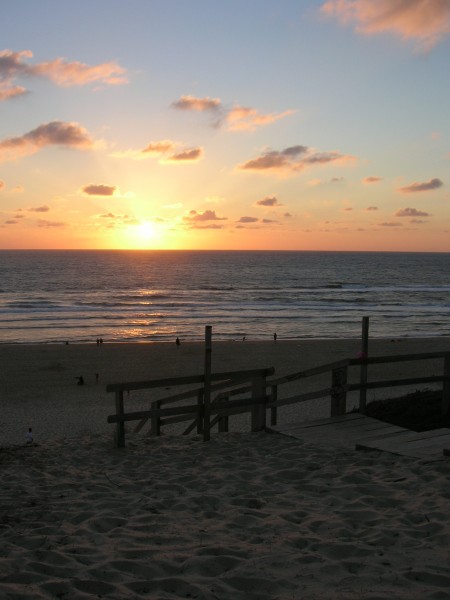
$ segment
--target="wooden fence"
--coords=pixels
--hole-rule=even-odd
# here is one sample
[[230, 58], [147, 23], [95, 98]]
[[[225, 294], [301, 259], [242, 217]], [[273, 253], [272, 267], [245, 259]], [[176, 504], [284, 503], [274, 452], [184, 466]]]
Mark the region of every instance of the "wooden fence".
[[[273, 368], [212, 374], [209, 369], [210, 363], [206, 358], [205, 374], [201, 375], [146, 381], [109, 384], [106, 392], [114, 392], [116, 413], [108, 417], [108, 422], [116, 424], [115, 442], [118, 447], [125, 446], [125, 421], [140, 421], [134, 431], [140, 431], [150, 418], [152, 434], [159, 435], [162, 425], [191, 421], [184, 434], [191, 433], [195, 428], [205, 441], [210, 440], [210, 430], [217, 424], [219, 431], [228, 431], [228, 420], [230, 416], [245, 413], [251, 413], [251, 431], [263, 430], [266, 426], [266, 414], [270, 409], [270, 421], [273, 426], [277, 423], [277, 412], [280, 407], [330, 397], [330, 417], [347, 413], [347, 392], [359, 391], [359, 412], [365, 412], [367, 390], [422, 384], [442, 384], [442, 413], [448, 414], [450, 407], [450, 352], [427, 353], [347, 359], [305, 370], [278, 378], [268, 379], [274, 372]], [[440, 375], [419, 376], [386, 380], [369, 381], [369, 366], [414, 361], [421, 363], [437, 359], [442, 360], [442, 370]], [[126, 413], [124, 409], [124, 392], [135, 390], [163, 388], [169, 386], [184, 386], [192, 384], [201, 384], [194, 389], [153, 401], [149, 410]], [[281, 398], [280, 387], [325, 373], [329, 373], [329, 387]], [[350, 384], [349, 369], [359, 368], [359, 381]], [[183, 401], [196, 398], [195, 404], [185, 404], [165, 408], [164, 405]], [[211, 400], [211, 395], [217, 392], [216, 397]], [[233, 400], [234, 396], [247, 396]]]

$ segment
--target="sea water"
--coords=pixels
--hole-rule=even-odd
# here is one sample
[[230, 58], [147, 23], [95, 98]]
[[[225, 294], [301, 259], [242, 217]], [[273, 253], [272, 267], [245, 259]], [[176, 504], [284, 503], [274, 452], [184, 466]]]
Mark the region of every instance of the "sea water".
[[370, 337], [383, 338], [450, 336], [450, 253], [302, 252], [238, 251], [0, 251], [0, 343], [19, 343], [92, 342], [101, 337], [104, 341], [127, 342], [173, 341], [177, 336], [186, 341], [203, 340], [205, 325], [212, 325], [214, 340], [269, 340], [276, 331], [278, 339], [323, 338], [351, 338], [361, 336], [361, 320], [364, 315], [370, 318]]

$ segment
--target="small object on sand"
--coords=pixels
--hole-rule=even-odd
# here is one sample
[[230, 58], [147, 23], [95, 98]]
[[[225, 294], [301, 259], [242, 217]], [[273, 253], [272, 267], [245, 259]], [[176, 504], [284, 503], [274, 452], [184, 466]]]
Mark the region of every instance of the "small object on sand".
[[29, 444], [33, 443], [33, 436], [32, 429], [31, 426], [28, 430], [28, 431], [26, 434], [26, 443]]
[[82, 386], [80, 385], [84, 385], [84, 379], [82, 375], [76, 378], [78, 381], [77, 380], [77, 385]]

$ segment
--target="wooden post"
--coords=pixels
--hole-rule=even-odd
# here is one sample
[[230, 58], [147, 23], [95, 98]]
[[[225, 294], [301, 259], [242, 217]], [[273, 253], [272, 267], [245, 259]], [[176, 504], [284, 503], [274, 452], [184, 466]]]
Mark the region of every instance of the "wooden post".
[[[368, 366], [366, 361], [368, 357], [369, 324], [369, 317], [363, 317], [362, 322], [362, 343], [360, 355], [362, 362], [360, 369], [360, 385], [363, 386], [367, 385], [368, 373]], [[361, 387], [360, 391], [359, 404], [359, 412], [364, 415], [366, 408], [367, 392], [366, 387]]]
[[[116, 447], [120, 448], [125, 446], [125, 423], [122, 421], [118, 421], [116, 425], [116, 433], [115, 437]], [[115, 400], [116, 414], [119, 416], [124, 415], [123, 389], [115, 392]]]
[[203, 437], [204, 441], [210, 441], [210, 412], [211, 390], [211, 365], [212, 343], [212, 326], [205, 326], [205, 354], [204, 377], [204, 392], [203, 407], [204, 411], [203, 424]]
[[[273, 385], [272, 387], [271, 385], [271, 401], [275, 403], [278, 397], [278, 387], [277, 385]], [[271, 425], [277, 425], [277, 408], [276, 406], [271, 408]]]
[[252, 398], [257, 398], [261, 400], [261, 402], [252, 406], [251, 415], [251, 431], [254, 432], [264, 430], [266, 426], [266, 409], [265, 405], [266, 391], [266, 377], [260, 376], [252, 379]]
[[[159, 417], [152, 417], [151, 420], [151, 429], [150, 434], [156, 436], [160, 436], [161, 420], [162, 419], [158, 416]], [[158, 410], [161, 406], [161, 401], [157, 400], [159, 401], [153, 401], [151, 404], [151, 409], [154, 410]]]
[[346, 413], [346, 398], [347, 390], [346, 392], [347, 378], [347, 367], [332, 369], [331, 409], [330, 414], [331, 417], [342, 415]]
[[450, 357], [444, 357], [444, 376], [442, 398], [442, 415], [448, 415], [450, 410]]

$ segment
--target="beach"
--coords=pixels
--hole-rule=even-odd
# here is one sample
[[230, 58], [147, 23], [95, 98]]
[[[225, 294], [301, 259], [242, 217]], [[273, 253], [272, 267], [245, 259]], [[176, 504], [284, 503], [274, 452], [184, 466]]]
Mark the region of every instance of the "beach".
[[[106, 416], [114, 412], [114, 395], [105, 393], [106, 384], [202, 373], [204, 364], [204, 345], [181, 342], [179, 349], [174, 344], [6, 345], [0, 346], [2, 406], [0, 452], [0, 530], [1, 534], [0, 595], [5, 599], [84, 598], [138, 599], [142, 598], [257, 599], [341, 599], [450, 598], [448, 491], [450, 464], [447, 459], [429, 462], [376, 451], [364, 452], [308, 443], [274, 433], [248, 433], [244, 421], [229, 433], [214, 433], [208, 443], [197, 436], [129, 434], [125, 449], [113, 448], [113, 425], [107, 425]], [[358, 354], [360, 340], [281, 341], [213, 343], [212, 362], [214, 372], [274, 366], [279, 376]], [[449, 350], [448, 339], [370, 340], [371, 356]], [[314, 418], [329, 407], [329, 401], [307, 409], [303, 417]], [[134, 391], [124, 404], [149, 405], [149, 397], [133, 398]], [[34, 444], [25, 444], [27, 428], [33, 428]], [[280, 409], [280, 421], [299, 417]], [[76, 385], [81, 374], [86, 384]]]

